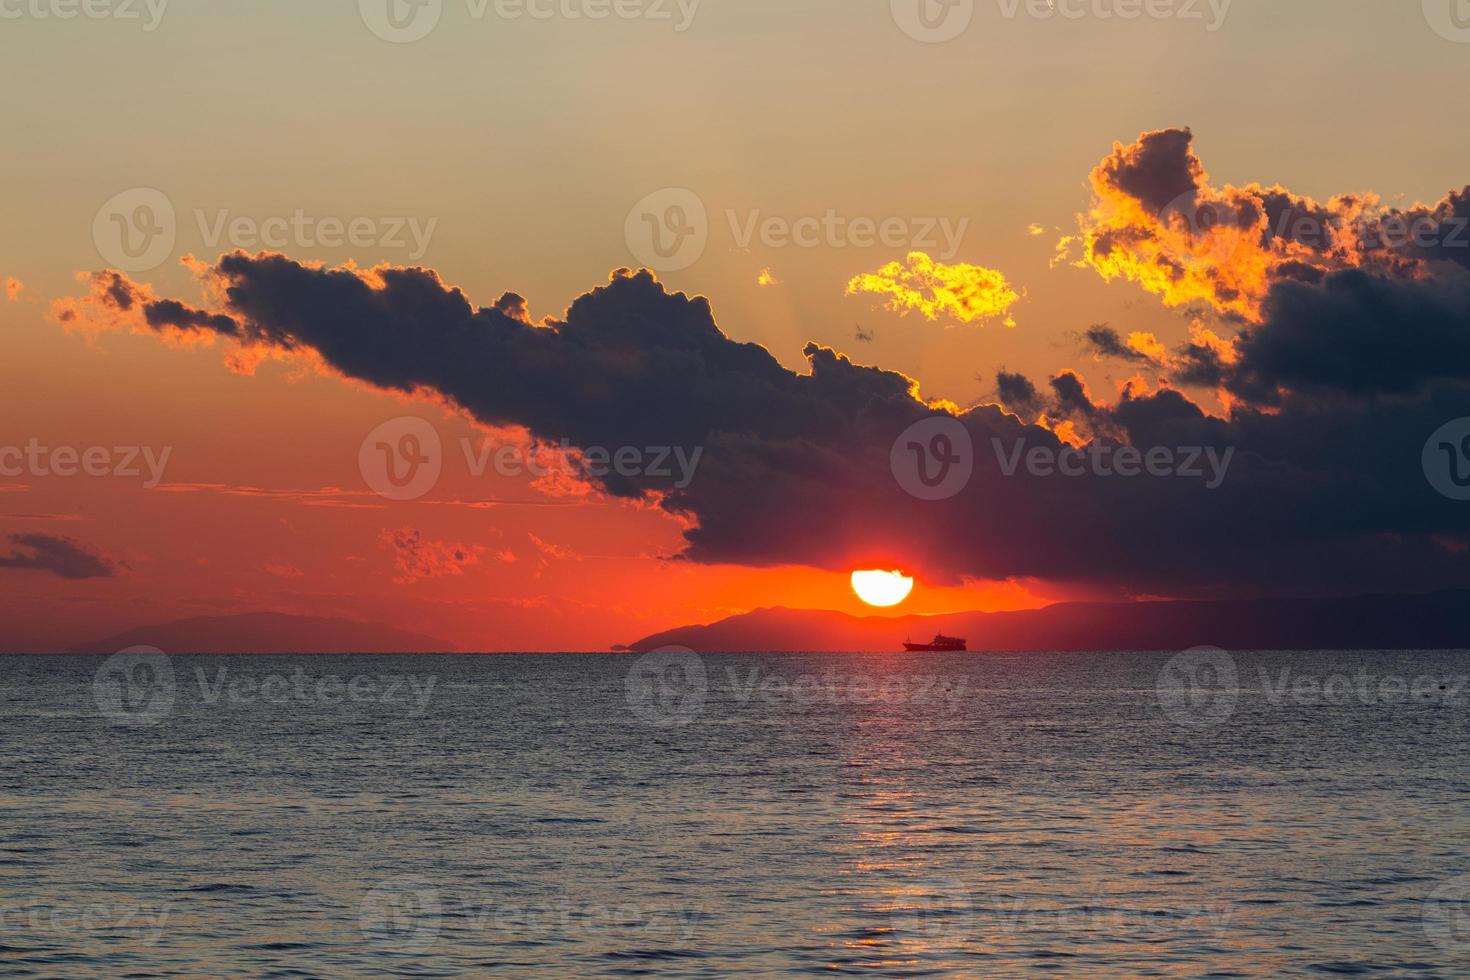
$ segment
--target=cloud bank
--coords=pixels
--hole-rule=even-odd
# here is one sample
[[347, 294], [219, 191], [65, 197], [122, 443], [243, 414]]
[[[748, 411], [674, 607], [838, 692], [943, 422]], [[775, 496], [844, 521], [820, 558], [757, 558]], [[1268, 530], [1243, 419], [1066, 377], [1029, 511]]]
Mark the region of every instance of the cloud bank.
[[[1165, 130], [1114, 150], [1092, 174], [1098, 199], [1084, 221], [1084, 262], [1105, 277], [1131, 279], [1169, 305], [1200, 304], [1205, 310], [1184, 344], [1168, 351], [1151, 336], [1097, 326], [1084, 337], [1094, 355], [1124, 357], [1142, 373], [1110, 404], [1096, 398], [1073, 371], [1061, 370], [1043, 384], [1003, 371], [996, 376], [998, 403], [961, 409], [925, 400], [914, 380], [809, 343], [804, 372], [789, 371], [760, 346], [735, 342], [718, 327], [708, 300], [670, 292], [647, 271], [619, 270], [556, 317], [533, 323], [524, 297], [509, 292], [482, 307], [425, 268], [327, 269], [275, 254], [228, 253], [206, 272], [219, 308], [197, 308], [106, 271], [93, 276], [89, 294], [57, 308], [61, 320], [232, 342], [244, 351], [310, 355], [329, 370], [382, 389], [443, 399], [487, 426], [522, 426], [538, 439], [583, 447], [676, 446], [705, 449], [697, 478], [685, 488], [655, 474], [604, 476], [601, 489], [615, 496], [644, 499], [685, 521], [685, 560], [763, 565], [794, 563], [844, 571], [857, 567], [904, 567], [933, 582], [1030, 577], [1136, 595], [1219, 595], [1470, 587], [1470, 510], [1433, 490], [1420, 462], [1425, 440], [1449, 420], [1470, 416], [1470, 277], [1462, 257], [1423, 238], [1409, 247], [1372, 242], [1371, 229], [1385, 219], [1357, 195], [1322, 205], [1279, 188], [1212, 188], [1187, 130]], [[962, 491], [942, 500], [919, 500], [893, 476], [894, 443], [912, 424], [937, 415], [957, 421], [974, 447], [974, 472]], [[1053, 457], [1078, 447], [1103, 455], [1122, 447], [1192, 449], [1231, 461], [1223, 482], [1087, 471], [1073, 477], [1006, 463], [1034, 450]], [[1229, 207], [1227, 224], [1189, 224], [1168, 209], [1179, 198]], [[1411, 212], [1441, 228], [1465, 207], [1463, 193]], [[1201, 386], [1221, 392], [1229, 415], [1210, 415], [1178, 386]], [[916, 266], [879, 270], [882, 281], [904, 288]], [[1329, 231], [1318, 240], [1287, 214], [1314, 219]]]

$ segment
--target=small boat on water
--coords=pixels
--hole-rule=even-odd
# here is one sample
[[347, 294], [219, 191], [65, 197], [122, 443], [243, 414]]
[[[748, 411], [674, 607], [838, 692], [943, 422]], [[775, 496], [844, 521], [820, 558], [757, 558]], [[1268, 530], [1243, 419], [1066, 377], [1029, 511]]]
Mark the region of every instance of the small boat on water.
[[903, 643], [907, 652], [967, 652], [966, 640], [962, 638], [950, 637], [939, 634], [929, 643], [918, 644], [909, 642]]

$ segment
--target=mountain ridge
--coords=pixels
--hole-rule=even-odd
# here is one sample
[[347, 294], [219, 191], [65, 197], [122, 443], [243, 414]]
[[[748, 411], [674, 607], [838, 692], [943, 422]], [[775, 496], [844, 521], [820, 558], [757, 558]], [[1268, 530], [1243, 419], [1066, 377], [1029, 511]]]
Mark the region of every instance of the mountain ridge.
[[1167, 650], [1209, 645], [1229, 649], [1470, 649], [1470, 591], [1455, 590], [1421, 594], [1379, 594], [1347, 597], [1210, 600], [1156, 600], [1133, 602], [1063, 602], [1035, 610], [987, 613], [978, 611], [895, 617], [854, 615], [836, 611], [768, 607], [705, 624], [679, 627], [650, 635], [621, 648], [640, 653], [668, 646], [682, 646], [701, 652], [781, 651], [875, 652], [900, 649], [904, 637], [926, 641], [933, 632], [967, 638], [972, 652], [1010, 651]]

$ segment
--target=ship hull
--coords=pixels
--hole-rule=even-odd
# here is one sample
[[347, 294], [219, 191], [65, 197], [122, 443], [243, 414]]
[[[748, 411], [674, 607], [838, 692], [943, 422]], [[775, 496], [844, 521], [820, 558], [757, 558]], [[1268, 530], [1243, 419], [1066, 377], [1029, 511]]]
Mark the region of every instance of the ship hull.
[[912, 652], [967, 652], [967, 647], [963, 645], [954, 646], [950, 645], [938, 646], [930, 644], [922, 644], [904, 643], [905, 651]]

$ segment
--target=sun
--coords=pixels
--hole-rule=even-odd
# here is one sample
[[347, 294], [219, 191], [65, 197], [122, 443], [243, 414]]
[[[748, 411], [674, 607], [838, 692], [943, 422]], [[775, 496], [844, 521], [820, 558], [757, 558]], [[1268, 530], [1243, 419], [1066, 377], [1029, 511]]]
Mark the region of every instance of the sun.
[[910, 594], [914, 585], [914, 578], [903, 575], [900, 571], [860, 570], [852, 572], [851, 581], [853, 590], [861, 600], [870, 605], [878, 607], [893, 607], [904, 601]]

